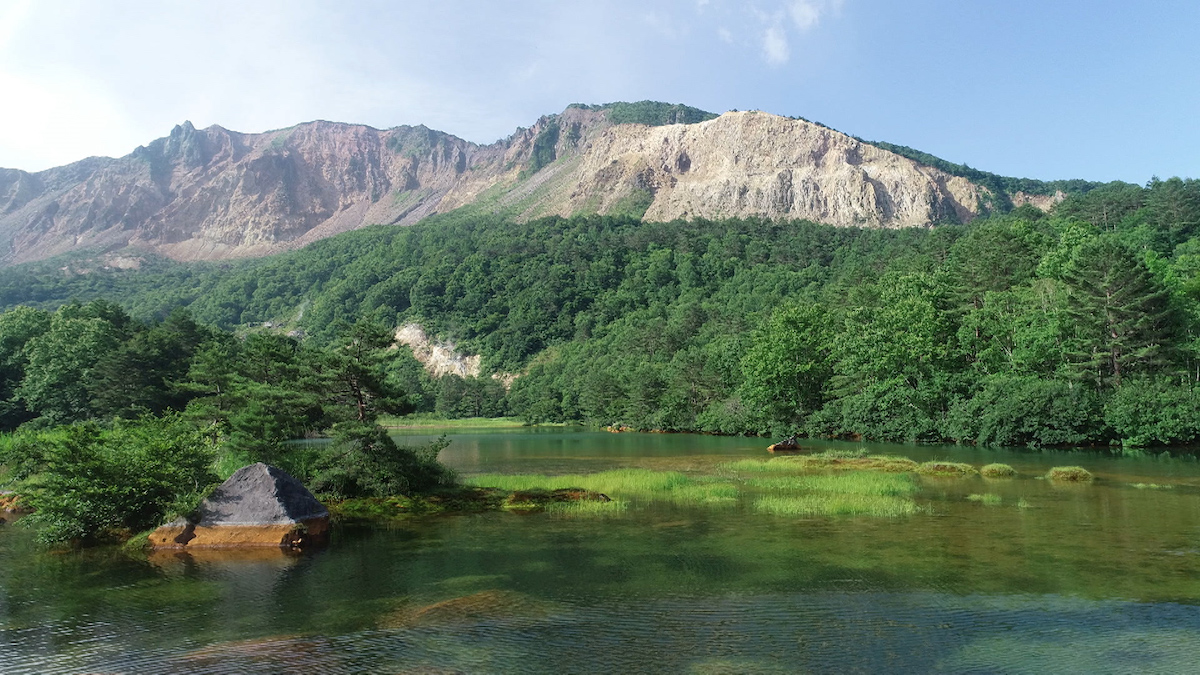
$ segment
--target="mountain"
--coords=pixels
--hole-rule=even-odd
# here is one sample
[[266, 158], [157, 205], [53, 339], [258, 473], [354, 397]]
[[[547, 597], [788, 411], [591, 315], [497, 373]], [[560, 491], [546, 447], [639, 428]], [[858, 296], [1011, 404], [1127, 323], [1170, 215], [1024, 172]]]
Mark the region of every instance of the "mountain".
[[632, 215], [659, 222], [692, 218], [754, 217], [809, 220], [838, 226], [911, 227], [972, 220], [991, 203], [1018, 204], [1034, 198], [978, 182], [811, 122], [759, 112], [731, 112], [716, 116], [690, 107], [644, 102], [598, 106], [573, 105], [491, 145], [479, 145], [423, 126], [386, 129], [320, 121], [258, 134], [243, 134], [215, 126], [200, 130], [186, 122], [164, 137], [121, 158], [93, 158], [36, 173], [0, 168], [0, 265], [32, 261], [82, 249], [144, 249], [179, 260], [214, 260], [272, 254], [370, 224], [412, 224], [427, 216], [464, 207], [503, 214], [521, 221], [543, 216], [588, 213]]

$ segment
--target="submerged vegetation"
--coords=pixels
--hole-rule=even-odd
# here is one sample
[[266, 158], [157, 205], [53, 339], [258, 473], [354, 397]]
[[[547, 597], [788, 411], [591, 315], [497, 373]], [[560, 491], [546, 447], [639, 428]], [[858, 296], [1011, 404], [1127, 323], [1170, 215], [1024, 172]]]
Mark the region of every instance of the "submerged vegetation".
[[1084, 468], [1077, 466], [1064, 466], [1060, 467], [1052, 467], [1044, 477], [1052, 481], [1069, 482], [1090, 482], [1094, 480], [1093, 474]]

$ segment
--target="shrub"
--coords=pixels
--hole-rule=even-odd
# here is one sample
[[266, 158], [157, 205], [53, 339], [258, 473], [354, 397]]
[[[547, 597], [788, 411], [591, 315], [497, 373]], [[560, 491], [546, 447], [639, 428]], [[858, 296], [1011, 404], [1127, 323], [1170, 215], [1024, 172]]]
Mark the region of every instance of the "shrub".
[[1125, 447], [1143, 447], [1153, 445], [1175, 445], [1189, 443], [1200, 437], [1200, 395], [1190, 387], [1182, 385], [1172, 378], [1139, 378], [1125, 381], [1104, 405], [1104, 419]]
[[1016, 471], [1009, 465], [1001, 463], [994, 463], [983, 466], [980, 470], [981, 475], [988, 478], [1004, 478], [1016, 476]]
[[22, 522], [38, 529], [39, 539], [47, 543], [69, 542], [90, 543], [119, 537], [156, 526], [168, 515], [189, 512], [217, 479], [211, 469], [214, 454], [211, 442], [193, 425], [181, 420], [177, 414], [158, 419], [146, 418], [133, 422], [116, 422], [109, 429], [93, 423], [76, 424], [45, 433], [25, 432], [41, 446], [41, 457], [26, 465], [27, 477], [20, 489], [35, 512]]
[[426, 445], [415, 447], [397, 446], [385, 430], [379, 426], [352, 422], [335, 425], [333, 429], [333, 442], [326, 446], [317, 463], [317, 469], [312, 481], [313, 491], [327, 493], [342, 498], [367, 497], [384, 497], [426, 492], [438, 487], [452, 485], [455, 481], [454, 473], [437, 461], [437, 454], [450, 443], [444, 436]]
[[1095, 479], [1092, 473], [1081, 467], [1075, 466], [1065, 466], [1061, 467], [1053, 467], [1046, 473], [1045, 477], [1050, 480], [1054, 481], [1071, 482], [1089, 482]]
[[1090, 389], [1058, 380], [1043, 380], [1032, 377], [996, 377], [971, 399], [955, 403], [948, 414], [947, 435], [958, 441], [993, 446], [1048, 446], [1080, 443], [1096, 436], [1101, 426], [1098, 401]]

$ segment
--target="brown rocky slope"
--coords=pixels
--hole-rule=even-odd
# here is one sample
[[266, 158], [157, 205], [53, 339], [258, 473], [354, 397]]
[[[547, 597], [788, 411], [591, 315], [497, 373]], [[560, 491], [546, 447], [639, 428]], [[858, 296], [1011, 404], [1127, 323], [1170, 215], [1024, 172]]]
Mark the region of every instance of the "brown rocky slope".
[[924, 226], [944, 220], [970, 221], [988, 195], [986, 188], [815, 124], [758, 112], [730, 112], [703, 123], [656, 126], [611, 123], [607, 110], [572, 107], [490, 145], [478, 145], [422, 126], [385, 129], [320, 121], [260, 134], [242, 134], [215, 126], [198, 130], [189, 123], [122, 158], [94, 158], [37, 173], [0, 168], [0, 265], [26, 262], [76, 250], [141, 248], [184, 261], [266, 255], [370, 224], [410, 224], [432, 214], [462, 207], [504, 212], [518, 219], [582, 213], [634, 213], [655, 221], [697, 217], [749, 217], [803, 219], [843, 226], [894, 227]]

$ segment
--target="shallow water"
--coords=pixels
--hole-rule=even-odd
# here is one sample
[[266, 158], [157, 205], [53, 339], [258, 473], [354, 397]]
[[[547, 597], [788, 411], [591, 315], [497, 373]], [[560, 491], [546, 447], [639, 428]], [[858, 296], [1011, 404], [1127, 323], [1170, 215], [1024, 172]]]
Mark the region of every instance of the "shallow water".
[[[326, 551], [300, 556], [130, 558], [110, 550], [58, 555], [37, 550], [23, 528], [0, 524], [0, 673], [480, 672], [485, 673], [636, 672], [730, 673], [777, 672], [1195, 672], [1200, 643], [1200, 466], [1189, 460], [1115, 459], [1103, 455], [829, 443], [824, 445], [983, 464], [1002, 460], [1019, 470], [1016, 480], [922, 479], [918, 500], [930, 512], [900, 519], [776, 517], [752, 514], [745, 504], [722, 508], [634, 503], [624, 515], [602, 519], [497, 513], [417, 518], [383, 529], [340, 527]], [[679, 435], [620, 434], [554, 429], [455, 434], [441, 458], [462, 473], [581, 473], [625, 466], [712, 472], [721, 461], [766, 455], [762, 440]], [[1094, 485], [1058, 486], [1035, 477], [1062, 463], [1084, 465], [1099, 476]], [[997, 507], [967, 500], [967, 494], [999, 494]], [[1170, 485], [1170, 489], [1137, 489], [1135, 483]], [[428, 433], [401, 438], [420, 443]]]

